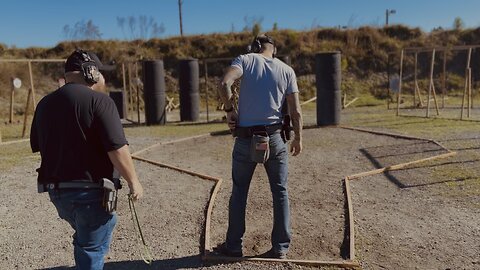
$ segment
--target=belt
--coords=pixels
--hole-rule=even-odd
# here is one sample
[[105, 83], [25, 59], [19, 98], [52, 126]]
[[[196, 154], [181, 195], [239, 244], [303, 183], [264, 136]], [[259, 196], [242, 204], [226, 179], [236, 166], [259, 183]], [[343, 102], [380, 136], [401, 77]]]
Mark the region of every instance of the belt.
[[56, 183], [38, 184], [38, 191], [39, 193], [49, 191], [47, 190], [64, 189], [96, 189], [103, 188], [103, 187], [102, 183], [88, 182], [84, 182], [76, 181], [74, 182], [62, 182]]
[[236, 127], [234, 131], [233, 132], [234, 137], [246, 138], [250, 138], [251, 137], [255, 134], [263, 134], [268, 133], [266, 134], [271, 135], [276, 133], [280, 133], [282, 129], [282, 124], [273, 124], [271, 125], [263, 125], [248, 127]]

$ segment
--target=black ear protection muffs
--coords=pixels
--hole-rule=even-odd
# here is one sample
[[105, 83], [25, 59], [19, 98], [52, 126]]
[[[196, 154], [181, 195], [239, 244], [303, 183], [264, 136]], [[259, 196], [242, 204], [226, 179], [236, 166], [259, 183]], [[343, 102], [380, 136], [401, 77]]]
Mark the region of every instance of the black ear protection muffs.
[[86, 82], [90, 84], [95, 84], [99, 82], [100, 78], [100, 73], [96, 62], [92, 59], [88, 53], [82, 50], [78, 50], [76, 51], [82, 58], [82, 66], [81, 64], [82, 72], [83, 76]]
[[275, 58], [276, 50], [274, 39], [269, 36], [265, 35], [260, 35], [262, 36], [256, 36], [255, 38], [252, 42], [250, 46], [248, 46], [248, 52], [251, 53], [261, 53], [262, 51], [262, 44], [267, 43], [269, 43], [273, 45], [275, 49], [274, 50], [273, 58], [274, 56]]

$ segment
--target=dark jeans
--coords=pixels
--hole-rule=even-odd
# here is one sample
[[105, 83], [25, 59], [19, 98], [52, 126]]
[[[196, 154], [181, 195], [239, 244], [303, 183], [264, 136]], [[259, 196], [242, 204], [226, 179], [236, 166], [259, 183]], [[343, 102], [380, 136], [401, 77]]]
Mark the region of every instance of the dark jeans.
[[99, 189], [62, 189], [60, 190], [50, 190], [49, 193], [51, 201], [55, 206], [60, 217], [68, 222], [75, 231], [73, 236], [74, 254], [77, 269], [103, 269], [104, 261], [104, 256], [108, 253], [114, 227], [117, 219], [116, 214], [111, 214], [106, 212], [102, 205], [103, 190]]
[[[271, 241], [273, 250], [277, 252], [287, 253], [291, 239], [290, 230], [290, 214], [287, 187], [288, 161], [288, 153], [287, 144], [283, 142], [279, 133], [270, 136], [270, 155], [268, 161], [264, 164], [268, 177], [273, 200], [273, 212], [274, 216], [273, 229], [271, 235]], [[233, 183], [232, 192], [229, 205], [229, 222], [226, 240], [227, 248], [233, 251], [240, 251], [242, 248], [242, 239], [245, 232], [245, 213], [249, 187], [257, 163], [251, 161], [250, 154], [250, 148], [251, 138], [236, 138], [232, 158], [232, 175]]]

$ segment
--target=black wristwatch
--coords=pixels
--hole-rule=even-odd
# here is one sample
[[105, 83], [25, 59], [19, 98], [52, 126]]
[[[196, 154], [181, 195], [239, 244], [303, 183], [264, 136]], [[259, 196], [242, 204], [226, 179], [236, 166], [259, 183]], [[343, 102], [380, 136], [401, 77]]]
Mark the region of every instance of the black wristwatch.
[[228, 109], [224, 109], [224, 112], [228, 112], [226, 113], [231, 112], [233, 111], [233, 105], [232, 107]]

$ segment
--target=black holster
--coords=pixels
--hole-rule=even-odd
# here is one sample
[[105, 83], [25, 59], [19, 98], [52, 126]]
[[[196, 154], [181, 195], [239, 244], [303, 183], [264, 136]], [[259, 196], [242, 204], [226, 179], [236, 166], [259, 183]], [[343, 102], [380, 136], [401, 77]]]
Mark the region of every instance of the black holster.
[[116, 211], [118, 198], [118, 190], [122, 188], [120, 181], [120, 179], [116, 178], [112, 179], [112, 180], [104, 178], [101, 181], [102, 186], [104, 190], [104, 195], [102, 204], [105, 209], [108, 213], [112, 213]]
[[287, 142], [291, 139], [292, 126], [291, 128], [291, 119], [289, 114], [283, 116], [282, 126], [281, 133], [281, 137], [285, 144]]

